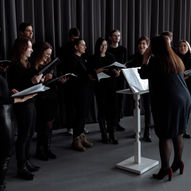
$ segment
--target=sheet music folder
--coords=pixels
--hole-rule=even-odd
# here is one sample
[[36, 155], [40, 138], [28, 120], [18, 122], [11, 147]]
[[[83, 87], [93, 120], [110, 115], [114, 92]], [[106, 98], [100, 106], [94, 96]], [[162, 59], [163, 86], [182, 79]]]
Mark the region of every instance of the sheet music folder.
[[23, 90], [19, 92], [12, 95], [11, 97], [14, 97], [12, 98], [17, 97], [21, 97], [37, 93], [46, 91], [47, 90], [51, 88], [47, 87], [41, 83], [36, 85], [35, 85], [29, 88]]
[[125, 65], [118, 62], [115, 62], [107, 66], [103, 67], [104, 69], [115, 68], [126, 68], [126, 66]]
[[60, 60], [59, 58], [56, 58], [48, 64], [41, 70], [36, 74], [38, 75], [42, 74], [52, 66], [55, 64], [56, 64], [61, 61]]
[[136, 68], [132, 68], [122, 69], [122, 71], [127, 82], [128, 83], [131, 90], [134, 94], [141, 94], [149, 92], [149, 90], [148, 79], [141, 79], [139, 73], [138, 74], [138, 69], [140, 69], [140, 67], [134, 67]]
[[45, 85], [49, 85], [54, 82], [64, 77], [70, 77], [68, 78], [72, 77], [76, 77], [78, 76], [73, 73], [67, 73], [65, 74], [64, 74], [53, 79], [46, 82]]

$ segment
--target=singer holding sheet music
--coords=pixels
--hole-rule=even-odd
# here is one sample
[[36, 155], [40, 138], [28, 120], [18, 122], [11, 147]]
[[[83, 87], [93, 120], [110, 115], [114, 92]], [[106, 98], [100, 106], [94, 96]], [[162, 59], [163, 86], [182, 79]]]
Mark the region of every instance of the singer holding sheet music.
[[78, 78], [73, 78], [71, 79], [67, 82], [69, 87], [67, 93], [69, 97], [70, 95], [71, 101], [71, 106], [73, 110], [72, 117], [73, 117], [73, 121], [71, 121], [71, 125], [73, 129], [73, 141], [72, 145], [75, 150], [84, 151], [85, 151], [87, 147], [92, 147], [93, 145], [92, 143], [87, 140], [85, 134], [82, 132], [84, 132], [85, 122], [85, 117], [87, 113], [88, 109], [88, 104], [89, 78], [86, 60], [82, 57], [82, 54], [84, 54], [86, 49], [86, 45], [85, 41], [79, 38], [80, 39], [75, 39], [73, 42], [73, 52], [69, 59], [69, 63], [66, 68], [66, 72], [70, 73], [74, 73], [77, 77]]
[[[58, 103], [57, 102], [57, 91], [56, 80], [55, 83], [50, 84], [50, 89], [45, 92], [39, 93], [36, 99], [37, 120], [36, 123], [37, 140], [36, 153], [36, 157], [41, 160], [48, 160], [49, 158], [54, 159], [56, 158], [56, 155], [52, 152], [50, 146], [51, 148], [52, 131], [55, 118], [56, 111]], [[43, 72], [44, 84], [45, 84], [51, 80], [56, 77], [56, 62], [52, 66], [45, 70], [43, 69], [50, 64], [53, 47], [47, 42], [43, 42], [41, 43], [36, 43], [34, 47], [34, 52], [32, 58], [34, 61], [33, 66], [34, 64], [34, 74], [41, 73], [41, 71], [45, 71]]]
[[[125, 64], [127, 60], [127, 49], [123, 46], [120, 45], [121, 36], [121, 32], [117, 29], [115, 29], [111, 31], [109, 37], [109, 43], [108, 52], [112, 54], [114, 56], [115, 60], [116, 61], [120, 63], [125, 65]], [[122, 115], [122, 108], [123, 99], [124, 95], [122, 94], [117, 94], [116, 97], [116, 130], [119, 131], [123, 131], [126, 129], [120, 125], [120, 119]], [[124, 89], [125, 82], [124, 77], [122, 74], [117, 78], [116, 79], [116, 90], [120, 90]]]
[[[34, 99], [31, 99], [23, 103], [18, 103], [14, 105], [14, 108], [17, 121], [18, 133], [16, 144], [16, 156], [17, 160], [18, 176], [24, 179], [28, 180], [32, 180], [34, 176], [32, 172], [36, 171], [40, 168], [32, 164], [30, 160], [30, 145], [34, 131], [36, 118], [36, 112], [34, 103]], [[42, 74], [33, 76], [31, 64], [29, 63], [28, 59], [33, 51], [32, 46], [32, 41], [28, 38], [17, 38], [15, 42], [13, 49], [13, 63], [8, 71], [8, 80], [10, 89], [16, 89], [20, 91], [40, 82], [42, 79]]]
[[[14, 121], [13, 115], [13, 111], [12, 104], [15, 103], [22, 102], [26, 101], [31, 98], [35, 96], [33, 95], [28, 96], [21, 98], [10, 98], [7, 81], [6, 80], [1, 74], [0, 77], [0, 190], [2, 191], [6, 191], [5, 178], [8, 168], [8, 164], [12, 153], [12, 149], [14, 145], [14, 130], [13, 119]], [[7, 65], [2, 71], [0, 68], [0, 72], [5, 73], [7, 69]]]
[[[105, 72], [108, 76], [108, 78], [97, 80], [96, 86], [95, 91], [96, 89], [96, 96], [98, 107], [98, 120], [100, 128], [101, 134], [101, 140], [103, 143], [107, 143], [111, 142], [113, 144], [118, 144], [118, 140], [115, 137], [115, 133], [114, 133], [116, 125], [116, 82], [115, 77], [119, 77], [120, 73], [119, 69], [115, 68], [104, 69], [104, 67], [109, 65], [113, 63], [115, 60], [113, 56], [109, 53], [107, 51], [107, 42], [104, 38], [100, 37], [96, 42], [95, 49], [95, 54], [92, 59], [91, 63], [96, 74], [98, 74], [102, 72]], [[109, 133], [109, 137], [107, 136], [107, 132]]]
[[[169, 181], [172, 179], [172, 173], [178, 170], [183, 174], [184, 166], [182, 159], [182, 154], [184, 145], [182, 135], [184, 131], [187, 127], [191, 106], [190, 95], [184, 79], [184, 65], [182, 61], [173, 51], [165, 37], [161, 36], [156, 36], [151, 41], [151, 48], [147, 49], [144, 55], [143, 64], [140, 71], [140, 76], [144, 79], [148, 78], [149, 82], [149, 88], [151, 97], [151, 101], [152, 111], [154, 121], [155, 131], [159, 139], [159, 148], [161, 160], [161, 169], [157, 174], [153, 174], [153, 178], [158, 179], [162, 179], [168, 175]], [[173, 162], [171, 166], [169, 165], [171, 153], [171, 140], [174, 148], [174, 158]]]

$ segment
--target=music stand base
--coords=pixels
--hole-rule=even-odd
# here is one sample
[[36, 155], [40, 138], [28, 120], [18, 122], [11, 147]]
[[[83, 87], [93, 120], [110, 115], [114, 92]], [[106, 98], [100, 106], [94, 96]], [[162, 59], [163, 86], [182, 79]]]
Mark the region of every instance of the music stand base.
[[140, 164], [135, 163], [134, 156], [131, 157], [115, 165], [119, 168], [125, 170], [138, 174], [142, 174], [159, 164], [159, 161], [154, 160], [142, 157], [141, 156], [141, 160]]

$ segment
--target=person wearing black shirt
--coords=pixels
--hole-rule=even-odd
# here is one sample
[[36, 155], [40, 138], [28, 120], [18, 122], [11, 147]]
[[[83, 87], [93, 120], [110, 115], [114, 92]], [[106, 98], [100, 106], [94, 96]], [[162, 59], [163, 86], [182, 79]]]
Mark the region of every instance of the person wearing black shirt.
[[69, 88], [67, 92], [66, 92], [71, 99], [71, 106], [73, 109], [71, 125], [73, 129], [73, 141], [72, 145], [75, 150], [85, 151], [87, 149], [84, 147], [91, 147], [94, 145], [88, 141], [85, 136], [83, 132], [84, 132], [85, 120], [85, 116], [87, 112], [88, 100], [87, 95], [88, 97], [89, 85], [89, 77], [88, 73], [87, 64], [82, 56], [85, 53], [86, 47], [85, 41], [79, 38], [79, 39], [74, 40], [73, 45], [73, 53], [69, 59], [70, 63], [67, 67], [66, 69], [67, 73], [73, 73], [77, 75], [77, 78], [73, 78], [68, 81], [68, 86]]
[[[115, 61], [116, 61], [122, 64], [125, 64], [127, 60], [127, 52], [126, 48], [120, 45], [119, 46], [120, 38], [120, 31], [118, 30], [112, 30], [109, 36], [110, 43], [108, 48], [108, 52], [110, 52], [114, 57]], [[116, 112], [116, 130], [119, 131], [124, 131], [125, 129], [120, 125], [120, 121], [122, 108], [123, 95], [121, 94], [117, 94], [116, 99], [116, 105], [117, 103]], [[123, 75], [121, 75], [117, 78], [116, 79], [116, 90], [119, 90], [124, 89], [124, 79]]]
[[[73, 53], [73, 41], [80, 38], [80, 31], [78, 28], [74, 27], [69, 30], [69, 39], [67, 43], [63, 46], [61, 48], [59, 52], [59, 57], [61, 61], [61, 63], [58, 68], [58, 70], [61, 74], [65, 74], [66, 72], [67, 65], [70, 65], [70, 58]], [[66, 124], [67, 132], [69, 135], [73, 135], [72, 123], [73, 119], [72, 117], [73, 109], [71, 106], [72, 105], [70, 96], [67, 96], [69, 95], [64, 92], [67, 92], [70, 88], [68, 83], [64, 85], [66, 86], [59, 87], [60, 106], [59, 107], [61, 112], [59, 113], [66, 113]], [[88, 133], [88, 131], [85, 127], [84, 129], [84, 133]], [[86, 55], [87, 58], [87, 54], [83, 54], [82, 56]], [[67, 112], [65, 112], [64, 108], [65, 110], [66, 108]]]
[[[116, 88], [116, 77], [119, 77], [120, 73], [119, 69], [114, 68], [108, 69], [104, 69], [104, 67], [109, 65], [113, 63], [115, 60], [113, 56], [109, 53], [107, 51], [107, 42], [104, 38], [100, 37], [96, 42], [95, 49], [95, 54], [92, 58], [92, 64], [91, 62], [94, 72], [95, 70], [96, 75], [100, 75], [100, 73], [105, 72], [108, 76], [108, 78], [104, 78], [100, 79], [96, 76], [97, 80], [95, 91], [96, 92], [96, 96], [98, 107], [98, 120], [100, 128], [102, 141], [104, 143], [108, 143], [110, 142], [114, 144], [118, 144], [118, 140], [115, 137], [115, 132], [114, 134], [116, 123], [116, 92], [115, 94]], [[109, 137], [108, 139], [107, 132], [109, 132]]]
[[[35, 96], [35, 95], [26, 96], [22, 98], [11, 98], [9, 94], [8, 85], [7, 80], [3, 77], [0, 74], [0, 191], [6, 191], [5, 181], [5, 177], [8, 169], [8, 164], [12, 153], [12, 149], [14, 144], [14, 138], [13, 111], [12, 104], [26, 101], [31, 98]], [[4, 74], [5, 70], [2, 71], [0, 70]], [[18, 91], [14, 89], [15, 93]]]
[[[177, 54], [182, 60], [185, 66], [185, 70], [190, 70], [191, 68], [191, 50], [190, 45], [187, 41], [183, 40], [182, 40], [180, 41], [179, 41], [178, 45]], [[185, 75], [185, 80], [190, 93], [191, 93], [191, 77], [189, 75]], [[183, 135], [184, 138], [191, 138], [190, 134], [185, 130], [184, 134]]]
[[[134, 67], [140, 67], [142, 65], [143, 59], [143, 55], [149, 46], [150, 41], [148, 37], [144, 36], [143, 36], [138, 39], [138, 50], [134, 55], [129, 58], [130, 62], [129, 60], [127, 67], [129, 68]], [[150, 94], [148, 93], [146, 93], [142, 95], [143, 100], [143, 104], [145, 117], [145, 124], [143, 140], [147, 141], [145, 142], [152, 142], [149, 130], [151, 127], [152, 126], [151, 122], [152, 116], [151, 111]]]
[[[32, 164], [30, 160], [30, 145], [34, 131], [36, 118], [36, 111], [34, 103], [34, 99], [31, 99], [23, 103], [19, 103], [14, 105], [14, 109], [16, 116], [18, 130], [18, 134], [16, 144], [16, 156], [17, 160], [18, 176], [24, 179], [28, 180], [32, 180], [34, 176], [32, 172], [36, 171], [40, 168]], [[8, 80], [10, 89], [16, 89], [20, 91], [40, 82], [42, 78], [42, 74], [33, 76], [31, 69], [31, 64], [27, 61], [33, 51], [32, 46], [32, 41], [28, 38], [18, 38], [15, 42], [13, 49], [13, 63], [8, 71]]]
[[[35, 102], [37, 114], [36, 126], [37, 138], [36, 157], [41, 160], [48, 160], [49, 158], [54, 159], [56, 158], [56, 155], [51, 151], [51, 147], [52, 131], [55, 119], [56, 112], [58, 103], [57, 94], [57, 87], [56, 82], [49, 85], [48, 84], [48, 82], [52, 79], [56, 77], [56, 66], [53, 65], [53, 66], [48, 69], [43, 75], [45, 85], [47, 84], [50, 88], [50, 89], [44, 92], [40, 93], [39, 94], [36, 98], [36, 102]], [[43, 43], [35, 44], [34, 49], [33, 57], [34, 63], [33, 62], [34, 70], [34, 75], [38, 73], [41, 70], [51, 61], [52, 49], [53, 49], [51, 45], [47, 42], [41, 42]]]

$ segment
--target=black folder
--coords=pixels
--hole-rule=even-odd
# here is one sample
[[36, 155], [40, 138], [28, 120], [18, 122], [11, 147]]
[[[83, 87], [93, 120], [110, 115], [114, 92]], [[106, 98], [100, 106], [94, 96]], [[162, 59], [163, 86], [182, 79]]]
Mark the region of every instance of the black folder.
[[60, 63], [60, 59], [58, 58], [56, 58], [48, 64], [36, 74], [38, 75], [42, 74], [46, 71], [52, 66], [58, 63], [59, 61]]

